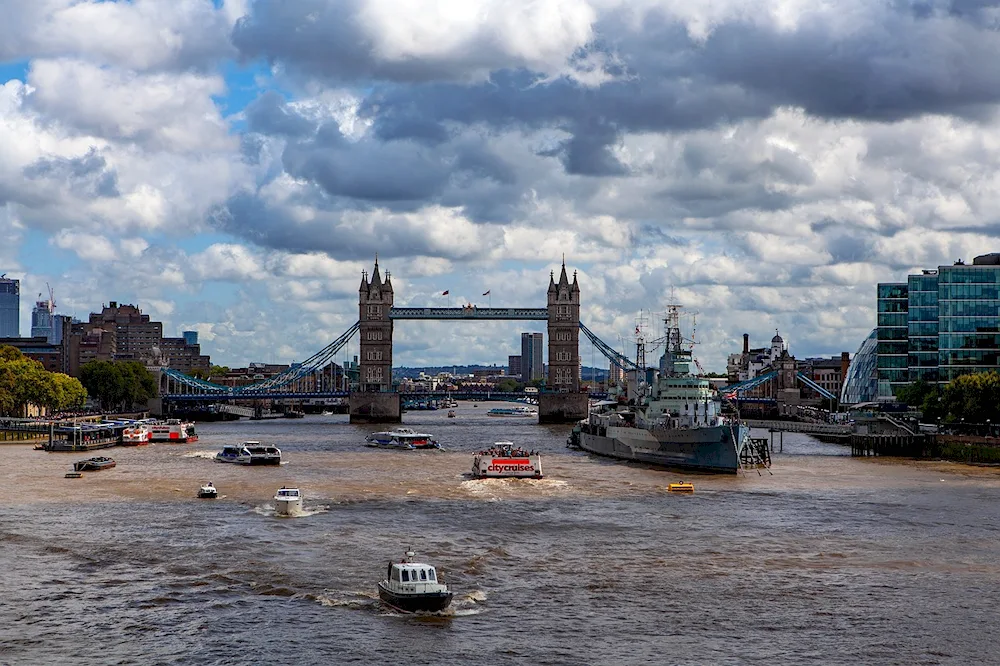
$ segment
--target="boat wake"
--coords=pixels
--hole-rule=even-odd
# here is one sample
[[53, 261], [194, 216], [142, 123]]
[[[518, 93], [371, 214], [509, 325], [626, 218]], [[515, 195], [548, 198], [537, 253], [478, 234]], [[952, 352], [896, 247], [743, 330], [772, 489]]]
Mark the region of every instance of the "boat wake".
[[276, 508], [273, 504], [267, 503], [266, 504], [254, 506], [252, 510], [256, 514], [269, 517], [286, 518], [301, 518], [320, 514], [328, 512], [330, 507], [329, 505], [325, 505], [305, 506], [300, 510], [295, 511], [291, 514], [281, 514], [277, 513]]
[[216, 458], [217, 452], [215, 451], [208, 451], [202, 450], [200, 451], [191, 451], [181, 454], [181, 457], [188, 458], [198, 458], [214, 460]]
[[525, 490], [529, 490], [536, 493], [553, 494], [569, 490], [569, 485], [565, 480], [557, 479], [550, 479], [488, 478], [486, 479], [467, 479], [460, 483], [460, 487], [472, 496], [485, 497], [491, 500], [499, 500], [501, 495], [516, 495]]
[[382, 606], [377, 593], [370, 591], [337, 591], [325, 590], [320, 594], [310, 594], [305, 596], [327, 607], [340, 607], [359, 610], [369, 609], [377, 612]]

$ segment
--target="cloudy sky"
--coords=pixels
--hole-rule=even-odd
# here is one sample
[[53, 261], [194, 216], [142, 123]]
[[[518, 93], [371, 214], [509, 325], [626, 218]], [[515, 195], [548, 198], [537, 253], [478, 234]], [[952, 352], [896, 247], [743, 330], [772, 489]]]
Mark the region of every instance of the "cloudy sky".
[[[174, 334], [193, 328], [216, 363], [302, 360], [357, 320], [357, 285], [378, 251], [381, 268], [392, 272], [398, 304], [422, 305], [472, 302], [497, 306], [541, 306], [549, 275], [565, 253], [568, 269], [579, 271], [585, 323], [615, 347], [634, 330], [640, 309], [651, 312], [650, 335], [671, 294], [697, 316], [698, 355], [707, 369], [721, 370], [745, 331], [762, 346], [778, 327], [798, 357], [853, 352], [874, 324], [875, 282], [999, 249], [1000, 8], [986, 0], [298, 0], [0, 1], [0, 272], [22, 279], [22, 333], [27, 335], [34, 296], [53, 284], [59, 311], [83, 316], [111, 300], [136, 303]], [[530, 323], [484, 325], [402, 322], [396, 329], [396, 365], [504, 362]]]

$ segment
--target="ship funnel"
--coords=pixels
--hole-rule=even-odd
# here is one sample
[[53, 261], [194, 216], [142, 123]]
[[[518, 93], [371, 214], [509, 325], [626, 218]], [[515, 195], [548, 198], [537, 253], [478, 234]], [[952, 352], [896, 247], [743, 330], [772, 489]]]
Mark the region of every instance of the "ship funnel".
[[749, 351], [749, 334], [744, 332], [743, 337], [743, 353], [748, 355]]

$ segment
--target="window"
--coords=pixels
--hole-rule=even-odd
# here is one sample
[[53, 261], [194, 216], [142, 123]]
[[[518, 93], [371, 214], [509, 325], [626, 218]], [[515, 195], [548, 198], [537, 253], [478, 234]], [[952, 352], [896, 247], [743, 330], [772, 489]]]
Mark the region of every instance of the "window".
[[381, 330], [374, 331], [366, 331], [366, 339], [370, 341], [380, 341], [383, 339]]
[[409, 577], [409, 573], [406, 569], [402, 569], [402, 581], [405, 582], [409, 582], [410, 578]]
[[381, 318], [382, 309], [381, 305], [367, 305], [367, 313], [370, 318]]
[[560, 317], [564, 317], [570, 314], [570, 305], [557, 305], [557, 313]]
[[572, 353], [567, 351], [558, 351], [555, 358], [559, 361], [572, 361]]
[[422, 569], [420, 571], [420, 578], [423, 582], [427, 580], [426, 571]]
[[366, 359], [370, 361], [381, 361], [383, 357], [382, 354], [383, 354], [381, 350], [377, 350], [373, 351], [366, 351]]
[[431, 581], [435, 581], [435, 570], [433, 569], [429, 569], [428, 572], [428, 579]]

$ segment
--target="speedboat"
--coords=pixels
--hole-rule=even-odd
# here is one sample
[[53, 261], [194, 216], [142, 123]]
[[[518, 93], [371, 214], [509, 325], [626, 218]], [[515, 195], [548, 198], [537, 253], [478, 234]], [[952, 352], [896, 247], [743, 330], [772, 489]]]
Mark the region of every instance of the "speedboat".
[[281, 465], [281, 450], [273, 446], [263, 445], [258, 441], [247, 441], [240, 445], [227, 445], [216, 455], [215, 460], [219, 462], [229, 462], [247, 465]]
[[398, 563], [389, 562], [387, 570], [387, 578], [378, 584], [379, 597], [387, 605], [404, 613], [425, 612], [437, 612], [446, 608], [451, 602], [453, 595], [445, 584], [441, 583], [437, 577], [435, 567], [422, 563], [414, 562], [413, 558], [415, 553], [408, 549], [403, 560]]
[[295, 488], [288, 488], [284, 487], [280, 488], [274, 497], [277, 515], [293, 515], [302, 511], [302, 499], [299, 489]]
[[203, 499], [216, 499], [218, 496], [217, 490], [211, 481], [205, 485], [201, 486], [198, 492], [197, 497]]
[[542, 472], [539, 453], [535, 451], [529, 451], [516, 446], [511, 441], [497, 442], [490, 448], [475, 454], [472, 467], [472, 474], [474, 478], [529, 478], [542, 479]]
[[494, 417], [538, 417], [538, 411], [521, 406], [517, 407], [509, 408], [495, 408], [488, 411], [486, 415]]
[[117, 462], [108, 457], [95, 457], [74, 463], [73, 471], [77, 472], [92, 471], [98, 471], [115, 467]]
[[423, 433], [418, 433], [409, 428], [402, 427], [391, 431], [384, 431], [369, 434], [366, 438], [368, 446], [407, 449], [435, 449], [440, 448], [439, 444], [433, 439], [431, 434]]

